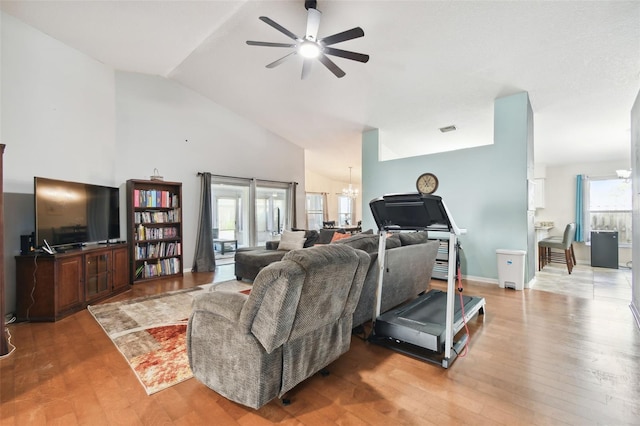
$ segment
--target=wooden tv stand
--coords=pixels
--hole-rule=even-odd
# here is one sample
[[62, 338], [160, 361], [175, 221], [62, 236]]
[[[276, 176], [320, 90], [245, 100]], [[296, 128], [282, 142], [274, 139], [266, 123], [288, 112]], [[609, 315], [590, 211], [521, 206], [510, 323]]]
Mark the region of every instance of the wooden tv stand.
[[18, 321], [55, 321], [85, 308], [89, 305], [130, 289], [128, 246], [125, 242], [74, 249], [52, 255], [44, 254], [35, 254], [16, 256], [17, 315]]

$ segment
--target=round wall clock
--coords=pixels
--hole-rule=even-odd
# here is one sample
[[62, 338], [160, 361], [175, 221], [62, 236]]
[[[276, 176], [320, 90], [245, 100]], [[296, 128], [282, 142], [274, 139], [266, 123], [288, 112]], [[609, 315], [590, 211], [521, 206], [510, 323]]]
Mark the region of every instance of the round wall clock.
[[419, 193], [424, 194], [433, 194], [437, 190], [438, 186], [438, 178], [434, 174], [430, 173], [424, 173], [419, 176], [416, 182], [416, 187]]

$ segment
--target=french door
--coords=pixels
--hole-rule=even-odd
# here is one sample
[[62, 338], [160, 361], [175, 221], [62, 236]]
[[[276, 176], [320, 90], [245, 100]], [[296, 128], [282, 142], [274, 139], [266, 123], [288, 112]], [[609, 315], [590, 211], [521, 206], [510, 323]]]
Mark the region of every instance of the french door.
[[292, 227], [293, 195], [295, 184], [241, 178], [212, 176], [212, 218], [214, 238], [237, 240], [239, 247], [256, 246], [264, 246], [266, 241], [277, 239], [284, 229]]
[[237, 240], [239, 246], [247, 246], [251, 244], [250, 235], [250, 230], [247, 225], [249, 222], [249, 212], [246, 207], [249, 201], [250, 187], [248, 183], [241, 180], [225, 178], [223, 179], [212, 177], [212, 209], [213, 239], [220, 239]]

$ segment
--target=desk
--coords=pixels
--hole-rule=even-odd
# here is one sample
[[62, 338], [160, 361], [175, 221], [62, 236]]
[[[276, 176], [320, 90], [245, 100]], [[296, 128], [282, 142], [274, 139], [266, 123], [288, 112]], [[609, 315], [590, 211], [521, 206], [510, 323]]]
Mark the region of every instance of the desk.
[[216, 248], [216, 244], [218, 244], [220, 248], [220, 252], [223, 256], [227, 250], [226, 249], [226, 245], [230, 243], [233, 247], [233, 248], [227, 251], [237, 251], [237, 240], [223, 239], [213, 239], [214, 248], [214, 252]]

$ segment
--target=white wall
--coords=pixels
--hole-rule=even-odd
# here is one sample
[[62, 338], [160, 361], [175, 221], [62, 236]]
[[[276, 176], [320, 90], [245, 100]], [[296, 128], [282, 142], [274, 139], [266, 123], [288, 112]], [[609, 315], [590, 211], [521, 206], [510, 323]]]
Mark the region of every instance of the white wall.
[[[305, 188], [306, 192], [327, 192], [327, 198], [328, 220], [333, 220], [338, 221], [338, 206], [337, 197], [342, 193], [342, 189], [348, 187], [349, 182], [344, 182], [332, 180], [326, 177], [309, 170], [305, 170]], [[355, 225], [357, 221], [362, 220], [362, 206], [361, 199], [362, 195], [360, 185], [352, 184], [353, 187], [360, 190], [360, 194], [356, 201], [356, 217], [353, 223]]]
[[[205, 171], [217, 174], [273, 180], [298, 182], [298, 220], [304, 220], [304, 153], [302, 149], [229, 111], [177, 83], [160, 77], [118, 72], [47, 36], [6, 14], [0, 13], [2, 31], [1, 86], [2, 121], [0, 139], [7, 147], [4, 158], [4, 191], [19, 202], [5, 204], [5, 227], [13, 232], [5, 233], [6, 308], [9, 313], [15, 310], [15, 255], [19, 253], [21, 243], [13, 231], [17, 230], [23, 234], [33, 231], [33, 210], [32, 206], [33, 176], [38, 176], [123, 187], [127, 178], [148, 179], [156, 167], [167, 180], [183, 182], [184, 268], [189, 269], [193, 261], [198, 217], [200, 182], [196, 172]], [[24, 213], [11, 209], [27, 209]]]
[[128, 179], [148, 179], [156, 167], [165, 180], [183, 182], [183, 224], [184, 268], [191, 268], [195, 248], [199, 209], [200, 180], [196, 172], [209, 172], [220, 175], [299, 183], [297, 193], [297, 217], [299, 223], [304, 223], [304, 150], [214, 103], [197, 93], [165, 78], [132, 73], [116, 72], [117, 148], [119, 159], [116, 166], [116, 182], [124, 182]]
[[[616, 169], [629, 169], [629, 159], [624, 160], [601, 162], [579, 163], [557, 166], [546, 166], [545, 189], [545, 207], [541, 209], [536, 209], [535, 222], [546, 221], [553, 221], [555, 228], [550, 231], [550, 235], [559, 236], [563, 235], [565, 224], [576, 221], [575, 206], [576, 175], [581, 174], [593, 177], [605, 177], [616, 178]], [[577, 263], [582, 264], [590, 264], [590, 246], [583, 243], [576, 243], [574, 247]], [[620, 247], [619, 252], [619, 265], [625, 266], [631, 259], [631, 247]]]
[[3, 115], [1, 140], [7, 145], [4, 170], [4, 192], [33, 192], [33, 179], [35, 175], [68, 180], [80, 180], [88, 183], [114, 185], [115, 136], [114, 74], [113, 70], [73, 49], [30, 27], [9, 15], [1, 13], [2, 71], [1, 98]]

